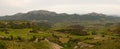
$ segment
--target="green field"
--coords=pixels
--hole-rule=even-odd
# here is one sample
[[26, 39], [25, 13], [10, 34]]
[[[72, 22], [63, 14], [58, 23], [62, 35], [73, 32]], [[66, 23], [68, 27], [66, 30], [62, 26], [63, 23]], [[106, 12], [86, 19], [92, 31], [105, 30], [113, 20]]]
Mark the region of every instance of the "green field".
[[[18, 21], [19, 23], [20, 24], [16, 23], [18, 24], [15, 23], [11, 24], [7, 24], [7, 25], [3, 23], [3, 20], [1, 24], [0, 22], [1, 29], [0, 27], [0, 49], [120, 49], [120, 44], [119, 46], [120, 39], [119, 41], [120, 37], [119, 30], [120, 26], [119, 28], [120, 25], [114, 25], [108, 26], [102, 25], [98, 27], [93, 24], [88, 24], [84, 23], [87, 25], [80, 24], [82, 25], [78, 24], [77, 25], [75, 24], [55, 24], [51, 26], [53, 27], [50, 27], [46, 25], [39, 25], [34, 23], [32, 24], [21, 24], [23, 23], [27, 23], [25, 22]], [[7, 27], [2, 27], [5, 26]]]

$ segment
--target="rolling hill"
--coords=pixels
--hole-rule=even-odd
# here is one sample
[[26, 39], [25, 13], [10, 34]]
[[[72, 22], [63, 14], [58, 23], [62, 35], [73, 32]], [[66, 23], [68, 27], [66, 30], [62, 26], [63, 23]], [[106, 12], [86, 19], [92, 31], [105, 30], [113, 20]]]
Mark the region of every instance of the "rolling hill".
[[88, 21], [103, 21], [101, 22], [105, 21], [104, 22], [108, 21], [115, 22], [119, 22], [120, 21], [120, 17], [114, 16], [110, 15], [112, 16], [103, 14], [99, 13], [101, 14], [93, 12], [91, 13], [85, 14], [79, 15], [81, 14], [74, 14], [60, 13], [53, 12], [45, 10], [33, 10], [35, 11], [31, 11], [26, 13], [19, 13], [12, 15], [11, 15], [0, 17], [0, 20], [25, 20], [30, 21], [34, 20], [38, 21], [42, 21], [55, 22], [69, 22], [67, 21], [71, 22], [75, 22]]

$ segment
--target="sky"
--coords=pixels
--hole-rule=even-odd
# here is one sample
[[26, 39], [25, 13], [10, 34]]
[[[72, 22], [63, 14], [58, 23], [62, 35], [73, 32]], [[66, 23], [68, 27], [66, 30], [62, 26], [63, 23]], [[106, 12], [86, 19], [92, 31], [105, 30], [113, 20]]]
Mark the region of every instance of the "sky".
[[107, 14], [114, 15], [120, 15], [120, 0], [0, 0], [0, 16], [7, 15], [12, 15], [18, 13], [25, 13], [29, 11], [36, 10], [44, 10], [53, 11], [59, 13], [66, 13], [73, 14], [75, 13], [82, 14], [94, 12]]

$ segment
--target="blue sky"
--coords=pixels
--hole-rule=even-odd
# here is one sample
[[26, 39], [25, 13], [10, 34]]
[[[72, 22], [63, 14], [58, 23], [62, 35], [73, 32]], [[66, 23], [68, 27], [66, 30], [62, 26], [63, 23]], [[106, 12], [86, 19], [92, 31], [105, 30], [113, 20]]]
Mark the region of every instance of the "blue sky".
[[70, 14], [74, 13], [83, 14], [93, 12], [102, 13], [107, 14], [120, 15], [120, 0], [0, 0], [0, 15], [10, 15], [21, 12], [23, 13], [34, 10], [45, 10], [54, 11], [58, 13], [70, 13]]

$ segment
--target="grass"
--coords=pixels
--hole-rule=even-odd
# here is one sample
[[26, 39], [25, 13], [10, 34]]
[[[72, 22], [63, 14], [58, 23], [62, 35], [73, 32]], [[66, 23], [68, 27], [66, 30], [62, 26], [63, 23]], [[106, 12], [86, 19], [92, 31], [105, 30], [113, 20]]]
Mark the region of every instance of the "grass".
[[62, 43], [68, 43], [69, 39], [70, 38], [59, 38], [59, 41]]
[[0, 32], [0, 36], [8, 37], [13, 36], [15, 38], [20, 37], [25, 39], [29, 39], [33, 37], [34, 36], [36, 36], [38, 38], [46, 37], [50, 35], [50, 34], [46, 32], [44, 33], [32, 33], [28, 32], [32, 29], [24, 28], [26, 29], [9, 29], [9, 34], [5, 34], [4, 32]]
[[[75, 42], [71, 40], [77, 40], [77, 42], [76, 42], [77, 43], [77, 42], [84, 42], [84, 43], [91, 44], [95, 45], [94, 49], [100, 49], [101, 48], [101, 49], [105, 49], [106, 48], [107, 49], [107, 47], [111, 47], [108, 49], [115, 48], [115, 49], [118, 49], [119, 48], [119, 42], [111, 41], [111, 40], [113, 40], [113, 39], [118, 39], [119, 38], [119, 36], [117, 36], [117, 34], [113, 34], [113, 35], [111, 35], [112, 33], [109, 34], [103, 34], [106, 33], [106, 31], [104, 32], [104, 30], [100, 30], [97, 32], [98, 34], [95, 35], [86, 35], [87, 36], [73, 35], [73, 34], [68, 34], [68, 33], [58, 33], [58, 32], [51, 32], [51, 33], [50, 32], [46, 32], [45, 31], [41, 33], [30, 33], [30, 31], [31, 29], [30, 28], [24, 28], [24, 29], [9, 29], [9, 34], [6, 34], [3, 31], [0, 32], [0, 36], [4, 36], [4, 37], [10, 37], [10, 36], [13, 36], [13, 38], [18, 38], [18, 37], [21, 37], [22, 39], [30, 39], [33, 38], [34, 35], [36, 38], [42, 39], [42, 38], [50, 37], [50, 39], [53, 39], [53, 42], [55, 41], [57, 44], [64, 44], [62, 45], [64, 48], [61, 49], [73, 49], [74, 46], [73, 46]], [[47, 42], [46, 41], [42, 40], [43, 41], [37, 42], [37, 43], [33, 43], [33, 42], [26, 42], [26, 41], [23, 41], [23, 42], [16, 42], [16, 41], [5, 41], [5, 42], [7, 45], [6, 46], [9, 49], [50, 49], [51, 45]], [[57, 37], [53, 37], [52, 34], [54, 34], [55, 36], [57, 36]], [[113, 48], [112, 45], [116, 45]], [[101, 36], [104, 35], [104, 37]], [[111, 43], [108, 43], [108, 42], [111, 42]], [[1, 43], [0, 44], [3, 45]], [[89, 47], [88, 49], [90, 49]], [[110, 41], [107, 41], [110, 40]], [[98, 45], [101, 44], [101, 45]], [[118, 47], [117, 44], [118, 44]], [[73, 47], [70, 46], [73, 46]], [[58, 41], [56, 42], [56, 41]], [[59, 42], [61, 42], [59, 43]], [[68, 43], [66, 44], [66, 43]], [[69, 46], [69, 45], [71, 45]], [[108, 32], [107, 32], [108, 33]], [[51, 36], [52, 36], [52, 37]], [[58, 37], [58, 38], [57, 38]], [[3, 43], [4, 43], [4, 42]], [[57, 42], [58, 42], [58, 43]], [[68, 44], [69, 43], [69, 44]], [[72, 44], [73, 44], [73, 45]], [[67, 45], [67, 46], [66, 46]], [[4, 47], [4, 46], [3, 46]], [[65, 47], [64, 47], [65, 46]]]

